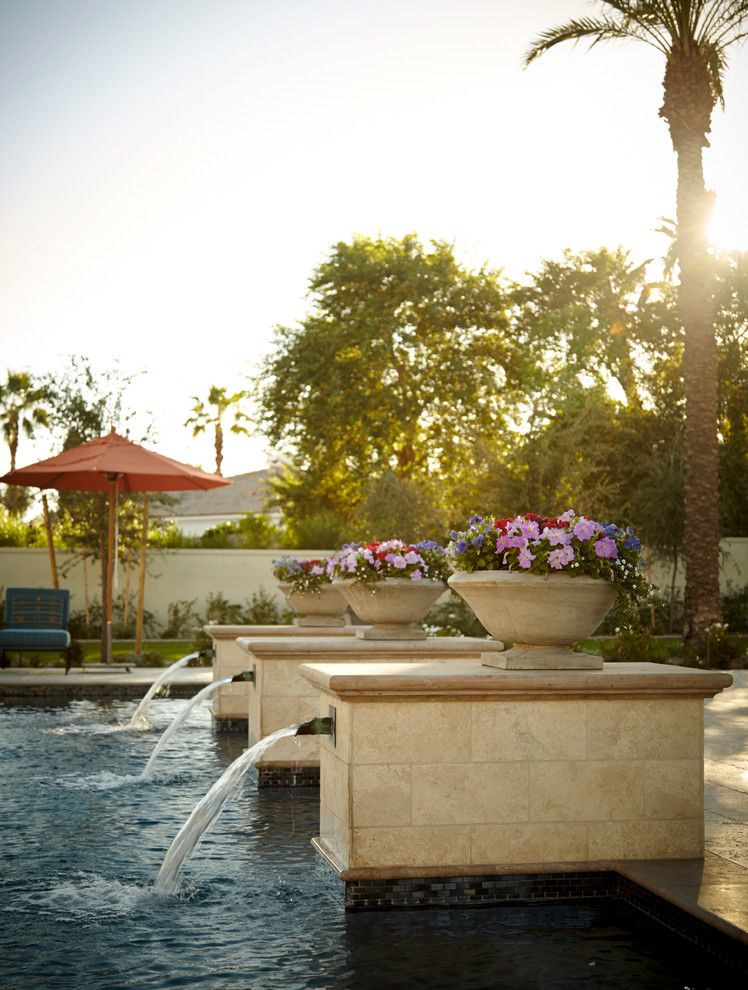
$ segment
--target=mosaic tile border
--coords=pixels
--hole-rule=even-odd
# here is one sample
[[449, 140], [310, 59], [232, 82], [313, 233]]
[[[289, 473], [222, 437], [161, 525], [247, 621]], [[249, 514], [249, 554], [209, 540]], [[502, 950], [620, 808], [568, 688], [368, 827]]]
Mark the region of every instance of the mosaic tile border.
[[347, 912], [436, 908], [495, 907], [533, 903], [590, 900], [601, 898], [620, 900], [699, 950], [740, 975], [748, 976], [748, 946], [615, 872], [586, 872], [493, 876], [472, 876], [431, 878], [354, 880], [334, 883], [334, 872], [325, 864], [324, 869], [331, 881], [325, 885], [327, 893], [341, 902]]
[[257, 788], [271, 788], [320, 787], [320, 766], [298, 767], [261, 767], [257, 768]]

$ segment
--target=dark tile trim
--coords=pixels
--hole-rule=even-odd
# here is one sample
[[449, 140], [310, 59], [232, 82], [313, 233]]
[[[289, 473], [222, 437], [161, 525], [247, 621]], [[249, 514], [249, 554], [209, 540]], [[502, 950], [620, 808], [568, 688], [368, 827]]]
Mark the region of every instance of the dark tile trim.
[[[351, 880], [326, 885], [329, 894], [341, 897], [346, 911], [397, 910], [460, 907], [495, 907], [503, 905], [613, 898], [619, 899], [736, 973], [748, 976], [748, 946], [613, 871], [521, 875]], [[334, 872], [325, 864], [325, 871], [332, 879]]]
[[257, 767], [257, 788], [279, 788], [312, 787], [320, 788], [320, 766], [299, 767]]

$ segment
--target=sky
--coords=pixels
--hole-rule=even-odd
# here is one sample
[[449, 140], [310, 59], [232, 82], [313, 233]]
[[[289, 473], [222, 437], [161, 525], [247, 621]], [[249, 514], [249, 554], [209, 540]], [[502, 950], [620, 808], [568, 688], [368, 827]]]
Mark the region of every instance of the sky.
[[[359, 235], [447, 239], [467, 266], [487, 264], [516, 279], [564, 251], [623, 245], [638, 262], [664, 253], [657, 220], [674, 215], [675, 161], [666, 125], [659, 116], [663, 56], [640, 43], [560, 46], [524, 70], [521, 57], [539, 31], [596, 9], [585, 0], [172, 0], [0, 0], [0, 344], [5, 370], [61, 373], [71, 354], [84, 355], [95, 369], [136, 376], [125, 397], [153, 450], [213, 470], [212, 443], [184, 426], [195, 396], [205, 398], [211, 385], [243, 389], [272, 348], [274, 326], [300, 321], [308, 310], [307, 281], [335, 243]], [[707, 184], [718, 193], [712, 229], [715, 247], [748, 249], [748, 187], [742, 178], [748, 143], [748, 50], [734, 51], [726, 77], [726, 112], [717, 109], [705, 162]], [[261, 436], [227, 438], [223, 474], [260, 469], [272, 458]], [[55, 452], [47, 435], [20, 442], [19, 466]]]

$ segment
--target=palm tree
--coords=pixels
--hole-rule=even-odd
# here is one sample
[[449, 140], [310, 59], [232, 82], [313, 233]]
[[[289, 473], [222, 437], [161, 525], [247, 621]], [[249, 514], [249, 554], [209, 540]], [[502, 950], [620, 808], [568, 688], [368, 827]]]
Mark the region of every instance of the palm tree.
[[48, 426], [48, 413], [46, 407], [47, 394], [45, 389], [35, 384], [28, 373], [8, 371], [6, 384], [0, 385], [0, 422], [5, 440], [9, 450], [11, 471], [15, 469], [18, 447], [21, 433], [32, 439], [37, 426]]
[[572, 20], [540, 35], [525, 56], [525, 65], [561, 42], [588, 39], [593, 46], [605, 40], [636, 39], [653, 47], [665, 55], [664, 98], [659, 113], [668, 125], [677, 160], [676, 249], [680, 272], [677, 304], [684, 331], [683, 379], [686, 402], [684, 476], [683, 496], [686, 543], [685, 641], [697, 645], [720, 616], [719, 565], [718, 431], [717, 353], [713, 322], [714, 271], [706, 233], [712, 197], [705, 187], [702, 158], [715, 106], [723, 103], [723, 77], [726, 69], [728, 49], [748, 35], [748, 0], [598, 0], [600, 16]]
[[230, 408], [234, 407], [233, 421], [230, 427], [231, 433], [248, 435], [249, 431], [246, 425], [250, 418], [238, 405], [250, 395], [247, 391], [238, 391], [229, 395], [224, 387], [210, 386], [206, 404], [196, 396], [191, 397], [195, 404], [192, 408], [192, 414], [183, 425], [193, 427], [193, 436], [197, 436], [209, 427], [213, 427], [216, 464], [215, 472], [220, 476], [223, 457], [223, 444], [224, 440], [223, 417]]
[[[6, 383], [0, 385], [0, 423], [10, 456], [10, 471], [15, 470], [18, 447], [21, 433], [31, 439], [37, 427], [48, 426], [48, 414], [45, 405], [47, 398], [47, 391], [36, 384], [28, 373], [8, 371]], [[5, 496], [6, 507], [12, 512], [21, 512], [28, 503], [28, 496], [24, 489], [10, 485]]]

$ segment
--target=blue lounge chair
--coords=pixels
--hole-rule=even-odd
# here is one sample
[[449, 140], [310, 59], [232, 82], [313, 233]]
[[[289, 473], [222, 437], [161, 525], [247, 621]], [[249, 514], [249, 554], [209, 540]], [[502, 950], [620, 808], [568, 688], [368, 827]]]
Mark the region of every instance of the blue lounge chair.
[[0, 666], [5, 667], [9, 665], [6, 655], [7, 651], [24, 652], [60, 652], [65, 654], [65, 674], [69, 672], [71, 664], [70, 635], [67, 629], [70, 605], [70, 591], [65, 589], [25, 588], [7, 588], [5, 594], [4, 628], [0, 632]]

